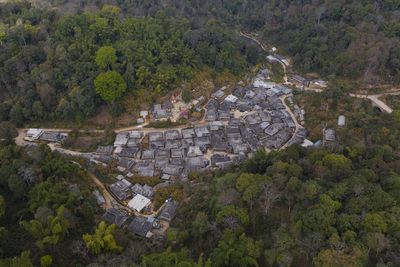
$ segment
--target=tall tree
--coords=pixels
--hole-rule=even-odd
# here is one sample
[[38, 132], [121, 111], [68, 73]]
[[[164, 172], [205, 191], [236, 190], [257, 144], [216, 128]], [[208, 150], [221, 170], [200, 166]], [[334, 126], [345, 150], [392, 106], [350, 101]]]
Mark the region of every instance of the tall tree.
[[103, 46], [97, 51], [95, 61], [99, 68], [103, 69], [107, 68], [110, 69], [111, 64], [115, 63], [117, 61], [116, 50], [111, 46]]
[[103, 100], [108, 101], [112, 101], [121, 97], [122, 95], [126, 90], [127, 86], [123, 78], [120, 74], [115, 71], [107, 71], [107, 72], [99, 74], [97, 78], [95, 79], [94, 83], [96, 92], [100, 95]]
[[101, 221], [95, 231], [94, 235], [87, 234], [83, 235], [83, 238], [86, 243], [86, 247], [88, 248], [91, 253], [96, 254], [111, 252], [118, 252], [122, 251], [122, 247], [118, 246], [115, 241], [113, 234], [115, 230], [115, 226], [114, 224], [107, 226], [105, 222]]

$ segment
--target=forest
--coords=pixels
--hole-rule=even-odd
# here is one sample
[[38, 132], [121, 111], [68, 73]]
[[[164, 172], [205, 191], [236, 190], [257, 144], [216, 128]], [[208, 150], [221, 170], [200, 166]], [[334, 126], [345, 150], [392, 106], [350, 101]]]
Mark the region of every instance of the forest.
[[[358, 79], [363, 82], [374, 85], [381, 83], [398, 84], [400, 80], [400, 18], [400, 2], [396, 0], [318, 0], [314, 1], [308, 0], [216, 0], [170, 0], [162, 1], [158, 0], [142, 1], [94, 1], [88, 0], [83, 3], [79, 1], [80, 5], [85, 7], [89, 10], [95, 10], [104, 3], [112, 3], [121, 7], [123, 13], [141, 16], [154, 16], [159, 10], [163, 10], [168, 16], [177, 17], [183, 17], [192, 20], [195, 25], [205, 25], [211, 20], [215, 20], [225, 27], [260, 32], [266, 40], [274, 44], [286, 54], [292, 58], [296, 68], [304, 73], [317, 72], [323, 76], [337, 76], [349, 79]], [[53, 1], [60, 7], [63, 12], [77, 12], [78, 1]]]
[[[400, 265], [400, 112], [397, 105], [391, 114], [381, 113], [366, 100], [350, 98], [347, 93], [352, 89], [343, 80], [359, 81], [373, 86], [383, 82], [396, 87], [400, 81], [400, 2], [396, 0], [349, 0], [345, 1], [257, 0], [22, 0], [0, 2], [0, 267], [23, 266], [141, 266], [145, 267], [178, 266], [317, 266], [365, 266], [392, 267]], [[89, 163], [82, 157], [62, 155], [45, 144], [17, 146], [14, 141], [18, 127], [61, 121], [81, 125], [105, 108], [114, 117], [156, 102], [163, 96], [180, 87], [190, 99], [191, 86], [205, 77], [215, 81], [221, 76], [241, 78], [255, 66], [263, 64], [262, 55], [256, 46], [240, 38], [239, 31], [257, 32], [264, 42], [278, 47], [280, 53], [291, 58], [295, 70], [303, 74], [315, 72], [330, 79], [330, 87], [323, 93], [295, 92], [295, 102], [306, 110], [305, 125], [313, 142], [321, 140], [324, 126], [335, 128], [337, 140], [333, 145], [304, 147], [298, 144], [268, 153], [261, 149], [250, 158], [224, 170], [201, 173], [191, 172], [186, 182], [177, 182], [172, 191], [157, 192], [157, 206], [174, 195], [179, 197], [180, 203], [177, 214], [162, 240], [144, 238], [103, 220], [104, 211], [98, 204], [92, 192], [98, 188], [91, 178], [95, 175], [105, 181], [118, 171], [112, 163], [107, 168]], [[337, 127], [337, 115], [346, 115], [346, 127]], [[142, 178], [153, 185], [164, 182], [158, 178]], [[399, 104], [394, 95], [387, 100]], [[106, 130], [114, 138], [113, 130]]]
[[28, 1], [0, 3], [0, 60], [0, 94], [2, 101], [0, 108], [2, 120], [9, 120], [18, 126], [34, 122], [59, 120], [81, 122], [98, 113], [101, 106], [107, 105], [110, 113], [117, 116], [129, 108], [138, 106], [143, 102], [151, 103], [185, 81], [190, 81], [197, 72], [206, 69], [214, 76], [226, 69], [234, 75], [239, 75], [250, 65], [258, 63], [258, 50], [254, 45], [250, 45], [228, 30], [211, 21], [206, 26], [198, 28], [186, 19], [169, 17], [161, 10], [153, 16], [141, 17], [126, 16], [121, 19], [121, 9], [115, 6], [105, 5], [97, 13], [71, 14], [62, 16], [53, 9], [39, 8], [32, 6]]
[[[20, 147], [13, 145], [12, 137], [2, 142], [0, 153], [0, 184], [1, 206], [0, 230], [2, 237], [0, 266], [98, 266], [254, 266], [398, 266], [400, 262], [400, 179], [398, 138], [400, 123], [397, 114], [381, 116], [370, 107], [359, 114], [349, 115], [348, 132], [358, 134], [353, 139], [343, 132], [338, 132], [339, 144], [309, 148], [293, 145], [282, 151], [266, 153], [261, 150], [250, 159], [237, 166], [233, 166], [223, 171], [204, 173], [190, 173], [189, 178], [192, 183], [182, 183], [183, 197], [176, 217], [172, 222], [164, 240], [160, 241], [139, 237], [128, 231], [102, 222], [102, 211], [91, 193], [93, 186], [88, 174], [91, 168], [84, 160], [77, 158], [66, 158], [57, 152], [51, 152], [47, 145]], [[78, 194], [69, 189], [71, 184], [76, 184], [80, 190]], [[373, 127], [380, 127], [382, 131], [376, 131]]]

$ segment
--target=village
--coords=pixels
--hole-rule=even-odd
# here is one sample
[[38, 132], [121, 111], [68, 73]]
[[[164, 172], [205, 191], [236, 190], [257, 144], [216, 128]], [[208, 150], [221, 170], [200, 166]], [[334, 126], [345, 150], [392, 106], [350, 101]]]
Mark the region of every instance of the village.
[[[117, 163], [116, 181], [108, 186], [103, 194], [98, 190], [93, 191], [99, 205], [104, 205], [106, 192], [111, 198], [111, 206], [103, 216], [104, 220], [123, 228], [131, 213], [136, 215], [126, 228], [140, 236], [158, 238], [163, 234], [174, 217], [179, 205], [176, 200], [168, 199], [158, 211], [153, 210], [152, 202], [156, 189], [173, 183], [188, 181], [188, 174], [195, 171], [200, 172], [226, 168], [232, 164], [237, 164], [253, 155], [258, 149], [263, 148], [267, 151], [282, 149], [291, 144], [300, 143], [304, 146], [319, 145], [321, 142], [315, 144], [306, 139], [307, 131], [302, 125], [306, 113], [293, 101], [293, 90], [299, 90], [310, 85], [298, 76], [290, 76], [290, 82], [279, 84], [270, 81], [270, 71], [263, 67], [247, 85], [241, 82], [235, 86], [225, 86], [212, 93], [208, 100], [203, 95], [187, 104], [177, 97], [155, 105], [150, 111], [142, 110], [136, 126], [129, 130], [117, 131], [113, 146], [99, 146], [95, 152], [76, 154], [86, 158], [93, 164], [101, 164], [105, 166], [113, 162]], [[25, 141], [42, 141], [52, 143], [54, 148], [62, 153], [69, 154], [59, 146], [68, 136], [68, 132], [57, 132], [31, 128], [26, 132]], [[189, 125], [182, 125], [168, 129], [145, 128], [149, 121], [174, 121], [187, 117], [189, 107], [203, 113], [201, 120], [195, 120]], [[145, 184], [133, 184], [128, 180], [135, 175], [146, 177], [158, 177], [165, 181], [153, 187]], [[328, 140], [334, 139], [334, 133], [328, 130]]]
[[[293, 90], [311, 90], [322, 91], [328, 84], [323, 80], [310, 81], [297, 74], [286, 74], [286, 67], [290, 65], [286, 59], [275, 53], [267, 57], [268, 62], [280, 62], [285, 72], [284, 83], [271, 82], [271, 70], [262, 67], [246, 85], [242, 80], [235, 86], [227, 85], [215, 91], [209, 97], [202, 95], [188, 103], [184, 102], [180, 96], [174, 96], [160, 104], [155, 104], [151, 110], [142, 110], [136, 121], [136, 125], [127, 129], [115, 130], [116, 135], [113, 146], [99, 146], [94, 153], [82, 153], [61, 148], [61, 144], [68, 138], [68, 132], [30, 128], [22, 139], [30, 143], [38, 141], [47, 142], [52, 149], [67, 155], [82, 156], [92, 164], [99, 164], [106, 166], [112, 162], [116, 162], [115, 182], [106, 186], [97, 181], [102, 188], [93, 191], [99, 205], [104, 207], [107, 201], [110, 202], [103, 217], [107, 222], [127, 229], [142, 237], [162, 238], [174, 217], [179, 205], [178, 201], [169, 198], [157, 211], [152, 204], [156, 189], [175, 183], [188, 182], [188, 175], [193, 172], [201, 172], [224, 169], [233, 164], [237, 164], [253, 155], [259, 148], [267, 151], [283, 149], [292, 144], [299, 143], [304, 147], [321, 145], [323, 143], [335, 141], [335, 133], [333, 128], [323, 130], [324, 139], [314, 143], [306, 139], [307, 131], [303, 126], [305, 118], [305, 110], [295, 104]], [[157, 177], [164, 181], [153, 187], [146, 184], [132, 184], [129, 180], [134, 176]], [[173, 126], [166, 129], [150, 128], [151, 123], [168, 121], [173, 123], [183, 119], [190, 122], [183, 125]], [[201, 118], [189, 117], [191, 110], [201, 114]], [[339, 119], [338, 126], [343, 126], [346, 120], [342, 115]], [[125, 225], [131, 214], [136, 215], [129, 225]]]

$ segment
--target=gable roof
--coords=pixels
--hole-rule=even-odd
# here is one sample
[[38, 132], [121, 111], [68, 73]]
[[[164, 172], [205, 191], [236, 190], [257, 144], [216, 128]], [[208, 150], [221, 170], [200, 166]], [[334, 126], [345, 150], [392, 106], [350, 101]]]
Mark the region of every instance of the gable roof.
[[138, 235], [144, 237], [146, 237], [153, 227], [152, 228], [152, 223], [145, 218], [143, 217], [138, 216], [134, 218], [127, 228], [128, 230], [133, 232]]
[[173, 201], [166, 202], [161, 212], [158, 217], [158, 219], [163, 220], [170, 222], [172, 221], [176, 214], [177, 209], [179, 205], [179, 202], [172, 200]]

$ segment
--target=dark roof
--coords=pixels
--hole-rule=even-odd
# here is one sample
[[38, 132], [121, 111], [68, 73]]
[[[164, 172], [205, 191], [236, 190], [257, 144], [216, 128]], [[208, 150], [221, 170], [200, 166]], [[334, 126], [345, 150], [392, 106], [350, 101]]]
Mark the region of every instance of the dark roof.
[[129, 158], [119, 158], [118, 163], [118, 165], [123, 167], [127, 169], [131, 169], [133, 166], [135, 161]]
[[133, 232], [138, 235], [144, 237], [146, 237], [147, 233], [151, 231], [153, 227], [152, 228], [152, 223], [145, 218], [143, 217], [138, 216], [134, 218], [127, 228], [128, 230]]
[[167, 164], [168, 164], [169, 160], [168, 158], [156, 158], [155, 163], [155, 167], [160, 169], [161, 168]]
[[161, 157], [168, 157], [166, 158], [170, 157], [170, 149], [166, 149], [160, 148], [161, 149], [157, 149], [156, 152], [156, 158]]
[[161, 105], [162, 109], [172, 109], [173, 107], [173, 103], [172, 105], [171, 101], [167, 101], [165, 102]]
[[173, 140], [180, 139], [181, 137], [181, 135], [178, 130], [167, 130], [167, 132], [166, 130], [164, 134], [165, 136], [165, 140]]
[[243, 96], [245, 92], [245, 88], [240, 86], [238, 87], [234, 90], [233, 95], [237, 97], [241, 97]]
[[100, 154], [104, 154], [108, 155], [112, 154], [113, 150], [113, 146], [99, 146], [96, 151], [95, 153]]
[[158, 219], [163, 220], [170, 222], [172, 221], [175, 216], [177, 209], [179, 205], [179, 202], [173, 200], [166, 203], [165, 204], [161, 212], [158, 217]]
[[120, 227], [125, 223], [129, 216], [129, 214], [127, 211], [117, 208], [114, 207], [109, 209], [104, 213], [103, 217], [108, 223], [113, 224], [114, 224]]
[[138, 152], [139, 152], [139, 148], [135, 147], [124, 147], [120, 150], [122, 151], [118, 154], [121, 156], [133, 158], [135, 158]]
[[231, 160], [229, 156], [227, 155], [225, 155], [215, 154], [211, 156], [211, 165], [216, 167], [217, 163], [224, 162], [230, 162]]
[[177, 148], [179, 147], [179, 143], [178, 140], [167, 140], [165, 144], [165, 148], [169, 149], [173, 148]]
[[176, 165], [182, 168], [184, 168], [185, 164], [185, 159], [181, 158], [172, 158], [170, 163], [174, 165]]

